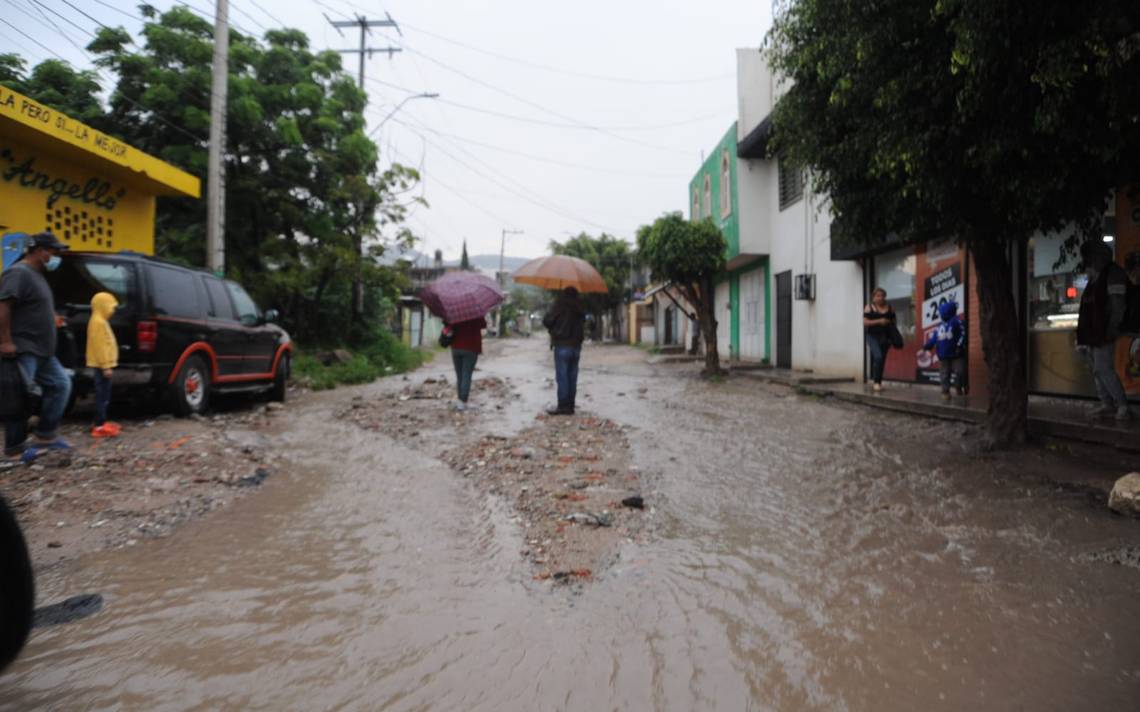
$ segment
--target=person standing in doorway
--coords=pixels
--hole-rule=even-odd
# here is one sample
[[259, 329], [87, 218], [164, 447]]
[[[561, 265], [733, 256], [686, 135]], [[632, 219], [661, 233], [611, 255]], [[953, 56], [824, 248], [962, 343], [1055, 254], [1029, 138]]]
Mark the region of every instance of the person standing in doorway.
[[453, 337], [451, 345], [452, 355], [457, 381], [457, 401], [454, 408], [461, 412], [468, 409], [468, 401], [475, 367], [482, 350], [482, 330], [488, 326], [483, 317], [458, 323], [451, 326]]
[[882, 382], [885, 363], [890, 345], [888, 330], [896, 321], [896, 314], [886, 300], [887, 293], [881, 286], [872, 291], [871, 303], [864, 307], [863, 323], [865, 328], [865, 342], [870, 355], [870, 376], [874, 391], [878, 392], [882, 390]]
[[1078, 349], [1086, 353], [1101, 404], [1089, 412], [1090, 417], [1105, 417], [1114, 415], [1118, 421], [1128, 421], [1131, 416], [1124, 390], [1115, 368], [1115, 346], [1125, 315], [1129, 280], [1124, 270], [1114, 262], [1110, 248], [1101, 241], [1094, 238], [1081, 246], [1081, 257], [1087, 273], [1088, 283], [1081, 298], [1078, 317], [1077, 336]]
[[48, 231], [28, 237], [22, 257], [0, 275], [0, 357], [16, 359], [26, 374], [43, 388], [43, 396], [38, 425], [31, 445], [27, 439], [27, 414], [12, 416], [5, 421], [5, 456], [30, 462], [46, 450], [65, 450], [70, 446], [58, 436], [58, 428], [70, 397], [72, 381], [56, 356], [57, 336], [53, 295], [44, 274], [57, 269], [61, 262], [61, 253], [69, 248]]
[[549, 332], [551, 345], [554, 355], [558, 401], [556, 406], [547, 410], [549, 415], [573, 415], [575, 411], [576, 388], [581, 349], [584, 338], [585, 312], [580, 300], [578, 290], [573, 287], [566, 287], [561, 293], [543, 319], [543, 323]]

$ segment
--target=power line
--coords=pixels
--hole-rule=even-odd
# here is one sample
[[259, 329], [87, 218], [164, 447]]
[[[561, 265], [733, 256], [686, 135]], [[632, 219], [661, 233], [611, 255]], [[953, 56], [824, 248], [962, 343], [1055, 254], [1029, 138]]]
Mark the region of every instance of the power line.
[[[577, 163], [541, 156], [482, 142], [471, 138], [443, 132], [421, 124], [419, 128], [441, 137], [468, 144], [544, 163], [594, 172], [633, 177], [666, 178], [670, 180], [687, 180], [688, 176], [666, 174], [649, 172], [626, 171], [615, 169], [610, 169], [587, 164]], [[397, 123], [404, 123], [398, 120], [393, 120]]]
[[248, 19], [255, 25], [264, 32], [268, 32], [269, 28], [256, 19], [248, 12], [238, 5], [232, 0], [228, 0], [229, 7], [240, 13]]
[[78, 7], [68, 0], [60, 0], [65, 4], [88, 19], [105, 29], [112, 29], [85, 11]]
[[[120, 98], [138, 109], [151, 113], [157, 120], [184, 135], [196, 141], [206, 143], [205, 139], [172, 122], [153, 109], [127, 96], [121, 92], [117, 92]], [[12, 28], [21, 36], [37, 45], [52, 55], [64, 62], [69, 61], [55, 50], [48, 47], [0, 16], [0, 21]], [[87, 54], [86, 50], [80, 47], [65, 33], [56, 25], [48, 20], [48, 28], [64, 37], [83, 53]], [[96, 68], [92, 70], [99, 79], [106, 82], [107, 78]], [[13, 0], [9, 0], [9, 4], [18, 9], [23, 10], [20, 6], [16, 5]], [[35, 16], [27, 13], [31, 17], [38, 20]]]
[[[566, 128], [578, 128], [596, 131], [626, 141], [665, 150], [677, 150], [660, 146], [611, 133], [617, 130], [637, 131], [671, 127], [694, 121], [704, 120], [712, 117], [703, 117], [651, 127], [637, 126], [608, 127], [590, 123], [554, 110], [490, 83], [407, 46], [407, 44], [388, 38], [392, 42], [411, 54], [420, 56], [443, 69], [495, 92], [570, 123], [566, 124], [551, 124]], [[446, 102], [457, 106], [457, 102]], [[511, 116], [503, 114], [504, 118]]]
[[145, 23], [145, 21], [141, 16], [135, 15], [112, 4], [103, 0], [93, 0], [98, 4], [108, 8], [125, 16], [140, 22], [141, 23]]
[[[413, 128], [406, 124], [401, 124], [421, 137], [425, 142], [474, 174], [499, 186], [516, 197], [561, 217], [585, 224], [614, 233], [620, 232], [609, 227], [571, 213], [565, 208], [549, 202], [540, 195], [537, 199], [525, 193], [534, 191], [513, 188], [508, 184], [476, 168], [425, 137]], [[497, 169], [487, 167], [493, 172], [498, 173]]]
[[404, 23], [404, 27], [424, 35], [482, 54], [536, 69], [569, 76], [618, 83], [648, 85], [682, 85], [706, 83], [733, 79], [737, 76], [732, 73], [703, 77], [684, 79], [654, 79], [636, 78], [602, 75], [573, 71], [547, 65], [481, 48]]

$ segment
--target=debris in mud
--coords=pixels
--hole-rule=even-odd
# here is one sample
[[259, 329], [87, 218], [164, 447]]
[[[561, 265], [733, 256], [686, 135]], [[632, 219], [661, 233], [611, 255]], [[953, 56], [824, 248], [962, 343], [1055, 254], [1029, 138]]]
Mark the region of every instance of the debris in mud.
[[90, 616], [102, 610], [104, 600], [102, 594], [82, 594], [67, 599], [59, 603], [37, 608], [34, 613], [33, 628], [40, 628], [72, 622]]
[[489, 435], [445, 453], [442, 458], [458, 473], [484, 491], [504, 498], [512, 507], [526, 542], [520, 553], [538, 569], [534, 580], [568, 583], [574, 580], [591, 580], [615, 561], [623, 541], [643, 541], [648, 534], [651, 512], [621, 504], [640, 488], [638, 469], [631, 466], [629, 446], [621, 426], [613, 421], [581, 414], [573, 419], [539, 418], [537, 424], [510, 438]]
[[279, 461], [261, 430], [271, 426], [278, 411], [261, 407], [196, 419], [176, 419], [165, 416], [125, 423], [120, 438], [97, 440], [88, 437], [86, 424], [66, 423], [61, 433], [73, 446], [69, 452], [46, 452], [31, 465], [4, 470], [4, 492], [18, 513], [37, 567], [102, 549], [132, 545], [140, 538], [167, 537], [179, 524], [222, 507], [242, 490], [261, 485]]
[[1140, 546], [1124, 546], [1081, 555], [1076, 558], [1082, 561], [1107, 563], [1140, 569]]
[[1108, 507], [1117, 513], [1135, 516], [1140, 515], [1140, 472], [1132, 472], [1122, 477], [1115, 482], [1108, 499]]
[[484, 408], [501, 409], [501, 402], [514, 397], [513, 391], [505, 380], [494, 377], [479, 378], [473, 381], [468, 411], [460, 412], [455, 410], [456, 391], [445, 377], [429, 377], [416, 384], [408, 384], [398, 391], [368, 399], [362, 396], [355, 396], [347, 407], [335, 413], [338, 418], [348, 420], [363, 428], [380, 432], [397, 439], [421, 437], [424, 433], [466, 424]]
[[626, 507], [637, 509], [644, 509], [644, 499], [640, 496], [631, 496], [622, 500], [622, 505]]

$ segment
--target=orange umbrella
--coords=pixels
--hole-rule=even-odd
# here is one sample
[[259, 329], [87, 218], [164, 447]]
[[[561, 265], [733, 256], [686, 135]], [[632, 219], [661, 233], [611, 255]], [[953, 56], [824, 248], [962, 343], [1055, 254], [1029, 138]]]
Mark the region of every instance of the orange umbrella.
[[557, 290], [573, 286], [581, 293], [593, 292], [604, 293], [609, 291], [603, 278], [593, 266], [579, 258], [560, 255], [532, 259], [513, 273], [511, 278], [516, 282], [534, 285], [547, 289]]

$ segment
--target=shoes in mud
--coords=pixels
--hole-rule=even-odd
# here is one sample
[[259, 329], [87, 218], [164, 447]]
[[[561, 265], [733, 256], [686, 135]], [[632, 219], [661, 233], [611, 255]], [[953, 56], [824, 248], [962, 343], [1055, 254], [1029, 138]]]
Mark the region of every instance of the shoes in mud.
[[1119, 422], [1125, 422], [1130, 421], [1132, 416], [1129, 408], [1126, 404], [1125, 406], [1121, 406], [1116, 410], [1115, 419]]
[[1087, 417], [1092, 419], [1108, 417], [1113, 415], [1117, 410], [1111, 406], [1102, 404], [1093, 408], [1086, 413]]
[[121, 432], [121, 428], [116, 424], [108, 422], [100, 426], [94, 427], [90, 433], [93, 438], [111, 438], [119, 436]]
[[942, 400], [946, 401], [950, 401], [951, 399], [951, 395], [949, 391], [945, 391], [941, 393]]
[[574, 415], [574, 407], [570, 406], [555, 406], [557, 407], [546, 408], [546, 414], [553, 416], [570, 416]]
[[872, 389], [873, 391], [877, 393], [882, 391], [883, 389], [882, 384], [878, 383], [874, 383]]
[[457, 412], [463, 412], [468, 410], [468, 404], [462, 401], [457, 401], [454, 405], [454, 410]]

